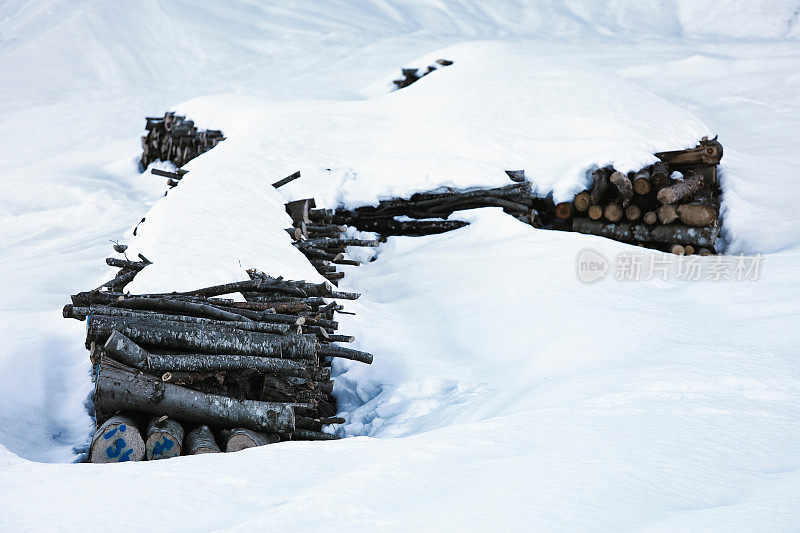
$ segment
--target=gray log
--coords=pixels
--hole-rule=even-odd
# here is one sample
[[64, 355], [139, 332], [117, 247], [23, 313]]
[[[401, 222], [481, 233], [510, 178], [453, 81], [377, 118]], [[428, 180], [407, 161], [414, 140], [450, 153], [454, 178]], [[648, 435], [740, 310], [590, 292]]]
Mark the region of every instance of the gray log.
[[280, 440], [276, 434], [272, 433], [262, 433], [243, 428], [233, 428], [235, 429], [223, 431], [223, 437], [226, 438], [226, 452], [236, 452], [244, 449], [272, 444]]
[[294, 440], [337, 440], [340, 438], [338, 435], [303, 429], [298, 428], [294, 431], [292, 436]]
[[672, 204], [689, 198], [702, 189], [704, 182], [703, 177], [697, 173], [689, 173], [684, 179], [677, 182], [660, 190], [657, 195], [658, 201], [663, 204]]
[[367, 364], [371, 364], [373, 360], [373, 355], [369, 353], [343, 347], [332, 345], [323, 345], [318, 348], [318, 355], [336, 357], [363, 362]]
[[272, 186], [276, 189], [297, 179], [300, 178], [301, 174], [300, 171], [298, 171], [272, 184]]
[[290, 405], [249, 400], [236, 400], [223, 396], [203, 393], [161, 381], [157, 378], [149, 376], [108, 358], [103, 358], [98, 367], [95, 392], [95, 409], [100, 415], [121, 410], [137, 411], [160, 416], [164, 415], [188, 422], [227, 427], [243, 427], [257, 431], [290, 432], [294, 430], [294, 411]]
[[620, 172], [616, 171], [611, 174], [609, 180], [617, 187], [621, 203], [623, 208], [627, 206], [633, 196], [633, 188], [631, 182], [627, 176]]
[[231, 331], [207, 326], [202, 329], [178, 323], [160, 323], [120, 317], [92, 316], [88, 321], [87, 340], [99, 343], [105, 343], [115, 329], [142, 347], [153, 346], [168, 350], [194, 351], [204, 353], [219, 353], [295, 359], [314, 359], [316, 354], [315, 345], [316, 337], [312, 335], [301, 335], [293, 334], [281, 335], [244, 331]]
[[118, 331], [114, 331], [109, 337], [104, 346], [105, 350], [111, 354], [119, 361], [127, 365], [149, 372], [162, 373], [168, 371], [203, 372], [209, 372], [221, 370], [238, 370], [251, 369], [278, 374], [307, 378], [311, 378], [313, 374], [309, 366], [295, 360], [231, 354], [159, 354], [149, 352], [139, 346], [133, 341]]
[[594, 205], [599, 205], [608, 184], [608, 175], [606, 169], [597, 169], [592, 173], [593, 179], [593, 186], [590, 194], [591, 204]]
[[114, 258], [106, 258], [106, 262], [108, 266], [115, 267], [130, 270], [141, 270], [147, 266], [152, 263], [143, 261], [139, 261], [139, 262], [122, 259]]
[[174, 312], [192, 314], [192, 313], [220, 320], [245, 321], [250, 320], [236, 313], [220, 309], [211, 305], [169, 298], [152, 298], [130, 297], [120, 299], [112, 303], [113, 306], [131, 309], [162, 311]]
[[573, 225], [574, 230], [582, 233], [602, 236], [623, 241], [634, 242], [687, 243], [699, 246], [712, 246], [716, 240], [719, 230], [718, 226], [711, 226], [700, 228], [676, 224], [660, 225], [651, 227], [645, 224], [615, 224], [603, 223], [586, 219], [575, 219]]
[[121, 415], [115, 415], [104, 422], [97, 430], [92, 440], [90, 451], [90, 461], [94, 463], [107, 463], [133, 461], [141, 461], [145, 455], [145, 445], [140, 433], [134, 421], [129, 417]]
[[210, 453], [219, 453], [220, 449], [209, 427], [204, 424], [189, 432], [186, 438], [186, 444], [185, 446], [187, 455], [192, 455]]
[[69, 311], [65, 310], [65, 317], [83, 320], [88, 316], [96, 315], [105, 316], [114, 316], [134, 318], [140, 318], [153, 321], [176, 322], [216, 326], [231, 329], [238, 329], [265, 333], [286, 334], [290, 329], [290, 325], [247, 321], [225, 321], [182, 315], [169, 315], [151, 311], [92, 305], [88, 307], [78, 307], [70, 306]]
[[145, 444], [147, 460], [167, 459], [181, 455], [183, 446], [184, 430], [182, 425], [176, 421], [162, 416], [152, 418], [148, 425]]

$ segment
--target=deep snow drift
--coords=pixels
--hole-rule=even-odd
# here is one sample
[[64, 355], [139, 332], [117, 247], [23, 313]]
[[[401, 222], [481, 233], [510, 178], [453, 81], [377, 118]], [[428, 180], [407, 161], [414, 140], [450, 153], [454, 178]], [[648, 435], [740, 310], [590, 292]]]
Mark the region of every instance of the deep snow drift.
[[[800, 226], [794, 208], [800, 115], [796, 2], [699, 2], [562, 3], [376, 2], [260, 7], [248, 3], [200, 5], [152, 1], [110, 8], [98, 3], [12, 2], [0, 6], [0, 63], [10, 75], [2, 90], [0, 179], [3, 183], [0, 315], [0, 522], [7, 528], [177, 527], [187, 529], [278, 527], [292, 529], [371, 528], [644, 529], [797, 529], [799, 500], [800, 378], [796, 363]], [[351, 438], [329, 443], [284, 443], [241, 453], [109, 466], [40, 464], [29, 461], [69, 461], [92, 429], [82, 403], [91, 388], [80, 323], [59, 318], [68, 294], [103, 282], [109, 238], [118, 238], [146, 216], [130, 246], [156, 262], [138, 276], [131, 290], [170, 290], [244, 278], [244, 267], [317, 281], [317, 274], [288, 242], [283, 201], [311, 194], [327, 204], [358, 203], [438, 185], [504, 185], [506, 168], [525, 168], [541, 190], [568, 197], [592, 163], [645, 164], [653, 151], [688, 146], [707, 133], [721, 133], [726, 237], [732, 252], [764, 253], [759, 281], [617, 281], [613, 276], [590, 286], [576, 279], [578, 253], [590, 247], [611, 260], [622, 254], [663, 255], [583, 235], [535, 230], [493, 209], [458, 214], [473, 225], [441, 236], [389, 239], [374, 262], [349, 270], [341, 287], [364, 293], [341, 323], [377, 360], [369, 367], [343, 361], [335, 386]], [[190, 174], [163, 198], [163, 180], [134, 170], [143, 115], [185, 110], [203, 127], [222, 128], [229, 139], [189, 164]], [[389, 81], [405, 66], [443, 56], [457, 63], [392, 94]], [[298, 169], [304, 177], [276, 192], [268, 184]], [[93, 497], [104, 486], [103, 506]]]

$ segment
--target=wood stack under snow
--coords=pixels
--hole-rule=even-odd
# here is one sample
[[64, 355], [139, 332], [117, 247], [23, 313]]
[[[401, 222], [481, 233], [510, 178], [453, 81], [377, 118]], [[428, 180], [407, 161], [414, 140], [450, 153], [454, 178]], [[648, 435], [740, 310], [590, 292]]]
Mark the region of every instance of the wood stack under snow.
[[[338, 357], [371, 364], [373, 355], [333, 344], [353, 341], [354, 337], [338, 334], [334, 313], [343, 310], [335, 299], [356, 299], [359, 294], [334, 291], [329, 285], [283, 280], [251, 269], [250, 280], [177, 293], [132, 295], [123, 292], [124, 285], [149, 263], [110, 258], [107, 263], [122, 268], [115, 282], [72, 296], [72, 304], [64, 307], [64, 317], [87, 321], [86, 345], [94, 368], [96, 433], [91, 446], [90, 461], [103, 462], [166, 458], [178, 455], [234, 450], [286, 440], [330, 440], [338, 437], [322, 428], [339, 422], [331, 377], [331, 358]], [[240, 302], [219, 297], [240, 292], [248, 301]]]
[[146, 169], [151, 162], [158, 161], [168, 161], [180, 168], [192, 159], [216, 146], [224, 137], [220, 130], [198, 130], [192, 120], [186, 120], [185, 116], [177, 115], [173, 112], [168, 112], [162, 117], [146, 117], [146, 124], [147, 134], [142, 137], [143, 152], [140, 163], [141, 169]]
[[678, 253], [711, 253], [719, 232], [719, 189], [717, 166], [722, 156], [722, 146], [717, 140], [704, 138], [695, 149], [656, 153], [660, 160], [655, 164], [627, 174], [617, 171], [613, 167], [594, 170], [592, 187], [578, 194], [573, 201], [556, 205], [556, 216], [571, 223], [572, 229], [579, 232], [598, 235], [626, 242], [641, 244]]

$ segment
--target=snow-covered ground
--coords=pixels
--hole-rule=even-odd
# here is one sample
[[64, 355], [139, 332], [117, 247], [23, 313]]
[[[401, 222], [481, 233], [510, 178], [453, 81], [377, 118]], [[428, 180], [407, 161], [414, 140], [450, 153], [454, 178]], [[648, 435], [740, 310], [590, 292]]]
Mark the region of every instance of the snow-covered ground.
[[[399, 1], [257, 3], [10, 1], [0, 4], [0, 184], [0, 529], [252, 529], [261, 526], [289, 529], [512, 529], [796, 530], [800, 525], [800, 375], [797, 363], [800, 311], [800, 220], [794, 207], [800, 164], [800, 1], [545, 2]], [[437, 186], [503, 185], [507, 168], [525, 168], [539, 189], [565, 198], [579, 188], [586, 167], [609, 162], [629, 168], [648, 162], [653, 151], [684, 147], [717, 132], [726, 149], [723, 164], [725, 240], [731, 253], [763, 254], [757, 281], [616, 280], [613, 258], [640, 253], [645, 265], [672, 257], [584, 235], [535, 230], [493, 209], [454, 214], [473, 223], [455, 232], [423, 238], [390, 238], [374, 262], [350, 270], [341, 286], [364, 294], [339, 321], [376, 358], [372, 366], [343, 362], [335, 385], [350, 438], [326, 443], [290, 442], [242, 452], [121, 465], [65, 464], [88, 439], [92, 428], [83, 404], [91, 387], [82, 324], [59, 316], [68, 295], [104, 281], [110, 239], [122, 238], [155, 262], [130, 285], [131, 290], [170, 290], [244, 278], [247, 266], [294, 278], [319, 279], [285, 234], [284, 200], [311, 195], [327, 205], [354, 204]], [[229, 139], [186, 166], [191, 172], [164, 198], [161, 178], [135, 171], [143, 116], [184, 110], [202, 126], [222, 129]], [[613, 263], [607, 278], [591, 285], [577, 280], [576, 258], [589, 247]], [[456, 61], [402, 91], [391, 92], [391, 81], [403, 66], [426, 65], [439, 56]], [[304, 177], [276, 192], [268, 184], [300, 168]], [[135, 238], [129, 231], [145, 215]]]

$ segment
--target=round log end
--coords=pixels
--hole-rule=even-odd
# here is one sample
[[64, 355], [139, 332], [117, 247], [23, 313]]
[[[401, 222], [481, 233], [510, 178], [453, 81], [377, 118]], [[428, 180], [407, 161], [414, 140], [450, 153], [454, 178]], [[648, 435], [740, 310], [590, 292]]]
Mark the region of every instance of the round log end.
[[622, 207], [618, 204], [614, 203], [610, 203], [604, 208], [603, 214], [606, 219], [611, 222], [617, 222], [622, 219], [623, 213]]
[[588, 215], [590, 219], [595, 220], [599, 220], [603, 215], [603, 208], [598, 205], [593, 205], [588, 208]]
[[118, 415], [113, 417], [104, 423], [96, 432], [90, 448], [90, 461], [94, 463], [111, 463], [133, 461], [141, 461], [145, 456], [145, 444], [138, 429], [133, 420], [127, 417]]

